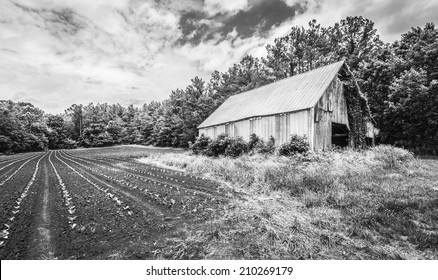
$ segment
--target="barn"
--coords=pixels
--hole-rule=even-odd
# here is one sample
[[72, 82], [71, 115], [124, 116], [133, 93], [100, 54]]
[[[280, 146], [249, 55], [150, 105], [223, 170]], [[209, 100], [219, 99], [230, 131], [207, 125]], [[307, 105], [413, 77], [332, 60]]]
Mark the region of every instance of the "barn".
[[275, 145], [280, 145], [288, 141], [292, 134], [306, 136], [312, 150], [324, 150], [335, 145], [343, 147], [348, 146], [354, 147], [374, 144], [375, 130], [366, 98], [361, 92], [354, 77], [345, 61], [340, 61], [251, 90], [234, 95], [230, 97], [206, 119], [198, 126], [199, 135], [203, 134], [214, 139], [221, 134], [226, 134], [232, 137], [241, 137], [248, 141], [250, 134], [254, 133], [265, 140], [274, 138]]

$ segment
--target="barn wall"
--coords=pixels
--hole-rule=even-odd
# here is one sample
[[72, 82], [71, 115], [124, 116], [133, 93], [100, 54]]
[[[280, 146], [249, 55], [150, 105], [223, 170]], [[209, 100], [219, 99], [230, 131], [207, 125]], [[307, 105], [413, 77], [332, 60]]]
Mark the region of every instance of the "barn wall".
[[327, 111], [320, 111], [319, 114], [318, 118], [318, 122], [315, 122], [314, 127], [315, 127], [314, 142], [314, 150], [323, 150], [331, 146], [332, 124], [330, 117], [330, 113]]
[[314, 133], [313, 138], [314, 146], [314, 150], [323, 150], [331, 147], [332, 125], [333, 122], [349, 126], [348, 123], [347, 107], [345, 98], [343, 92], [343, 86], [341, 81], [336, 77], [329, 86], [314, 109], [314, 116], [315, 120], [314, 125]]
[[256, 134], [265, 141], [269, 140], [272, 135], [275, 140], [275, 145], [280, 145], [290, 140], [290, 134], [296, 134], [301, 136], [305, 135], [309, 138], [309, 126], [308, 121], [309, 115], [309, 110], [305, 110], [297, 112], [289, 113], [285, 113], [272, 116], [259, 117], [253, 118], [249, 120], [250, 126], [250, 130], [248, 135], [252, 133]]
[[241, 137], [248, 141], [250, 134], [254, 133], [267, 142], [273, 135], [276, 145], [280, 145], [290, 140], [290, 134], [296, 134], [302, 136], [306, 135], [311, 140], [312, 117], [311, 110], [306, 110], [291, 113], [286, 113], [270, 116], [258, 117], [226, 124], [205, 128], [199, 129], [199, 135], [204, 134], [209, 137], [215, 139], [220, 134], [225, 133], [232, 137]]
[[[337, 78], [336, 78], [329, 87], [325, 95], [330, 95], [329, 92], [333, 92], [332, 99], [332, 109], [331, 120], [336, 123], [348, 125], [346, 126], [349, 127], [346, 101], [343, 90], [343, 85], [341, 81]], [[329, 96], [328, 99], [326, 100], [329, 100]]]
[[309, 139], [311, 139], [311, 126], [309, 126], [309, 119], [312, 115], [310, 110], [304, 110], [306, 111], [301, 111], [293, 113], [287, 115], [286, 121], [286, 125], [287, 129], [283, 131], [282, 138], [282, 143], [288, 142], [291, 134], [295, 134], [301, 136], [305, 136]]
[[250, 120], [242, 120], [244, 121], [235, 122], [234, 125], [234, 136], [237, 137], [241, 137], [245, 140], [247, 141], [249, 140], [250, 130]]

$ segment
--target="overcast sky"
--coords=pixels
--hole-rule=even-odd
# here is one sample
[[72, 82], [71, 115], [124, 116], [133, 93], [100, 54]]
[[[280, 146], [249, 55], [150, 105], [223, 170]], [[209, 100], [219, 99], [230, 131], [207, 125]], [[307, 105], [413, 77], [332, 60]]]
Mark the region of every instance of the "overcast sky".
[[438, 23], [438, 1], [434, 0], [213, 0], [28, 0], [0, 0], [0, 99], [30, 102], [49, 113], [60, 113], [72, 104], [99, 102], [141, 105], [155, 100], [160, 101], [167, 99], [172, 89], [187, 87], [192, 77], [198, 76], [208, 80], [213, 69], [223, 71], [246, 54], [261, 56], [265, 54], [264, 46], [275, 38], [286, 34], [292, 25], [306, 25], [313, 18], [326, 27], [350, 15], [361, 15], [374, 21], [381, 37], [386, 42], [393, 42], [413, 26], [423, 26], [427, 22]]

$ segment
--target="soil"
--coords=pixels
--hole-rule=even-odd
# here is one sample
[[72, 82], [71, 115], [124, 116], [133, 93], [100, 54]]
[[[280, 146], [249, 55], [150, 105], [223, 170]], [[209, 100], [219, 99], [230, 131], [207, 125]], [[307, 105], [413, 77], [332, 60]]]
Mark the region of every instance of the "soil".
[[163, 247], [167, 239], [177, 237], [182, 228], [197, 228], [219, 213], [232, 194], [215, 182], [187, 175], [183, 173], [137, 162], [134, 158], [143, 156], [150, 150], [142, 149], [141, 155], [136, 155], [135, 146], [121, 149], [108, 148], [78, 151], [51, 151], [13, 156], [0, 160], [0, 231], [0, 259], [147, 259], [154, 258], [156, 252]]

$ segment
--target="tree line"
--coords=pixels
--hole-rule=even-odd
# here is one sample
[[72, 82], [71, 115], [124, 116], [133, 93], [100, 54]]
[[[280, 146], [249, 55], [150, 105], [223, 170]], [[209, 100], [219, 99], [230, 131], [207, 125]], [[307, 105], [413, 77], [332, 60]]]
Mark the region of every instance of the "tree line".
[[186, 88], [173, 90], [168, 99], [161, 102], [152, 102], [141, 107], [101, 104], [74, 104], [62, 114], [56, 115], [48, 114], [28, 103], [0, 101], [0, 152], [16, 152], [63, 148], [108, 146], [118, 144], [139, 144], [187, 148], [197, 138], [197, 126], [230, 96], [337, 61], [345, 59], [363, 92], [367, 96], [372, 115], [381, 131], [379, 141], [407, 148], [419, 152], [438, 153], [438, 75], [438, 31], [433, 23], [428, 23], [423, 27], [413, 28], [392, 44], [384, 43], [379, 37], [372, 21], [359, 16], [348, 17], [330, 27], [323, 27], [314, 20], [305, 27], [293, 26], [287, 35], [278, 38], [266, 46], [267, 56], [258, 58], [248, 55], [223, 72], [214, 71], [207, 82], [195, 76]]

